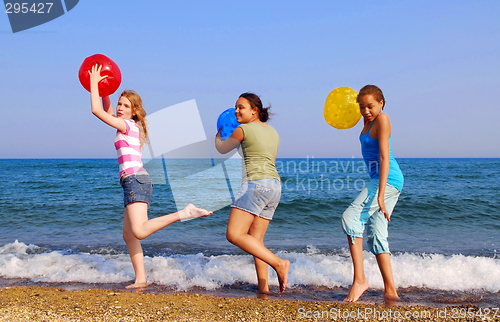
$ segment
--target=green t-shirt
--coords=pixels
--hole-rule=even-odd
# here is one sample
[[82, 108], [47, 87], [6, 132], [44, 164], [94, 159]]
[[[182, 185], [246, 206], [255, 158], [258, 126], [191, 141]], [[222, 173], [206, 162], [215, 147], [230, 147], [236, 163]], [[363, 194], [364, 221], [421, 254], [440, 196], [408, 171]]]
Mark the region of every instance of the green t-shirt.
[[243, 155], [243, 161], [244, 165], [243, 170], [243, 181], [250, 181], [264, 179], [276, 179], [281, 180], [275, 166], [275, 162], [277, 155], [279, 143], [279, 136], [276, 130], [271, 126], [266, 124], [266, 125], [256, 122], [242, 124], [239, 127], [244, 131], [244, 138], [241, 144]]

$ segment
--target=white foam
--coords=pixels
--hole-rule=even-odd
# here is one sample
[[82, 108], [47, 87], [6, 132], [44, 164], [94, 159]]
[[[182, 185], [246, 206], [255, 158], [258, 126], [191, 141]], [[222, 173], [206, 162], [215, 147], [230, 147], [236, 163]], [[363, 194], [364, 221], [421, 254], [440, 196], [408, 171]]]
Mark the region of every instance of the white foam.
[[4, 245], [4, 246], [0, 247], [0, 254], [10, 254], [8, 253], [17, 254], [25, 254], [29, 252], [36, 252], [36, 250], [40, 249], [38, 246], [34, 245], [27, 245], [23, 243], [19, 243], [17, 239], [14, 243]]
[[[0, 275], [4, 278], [26, 278], [38, 282], [118, 283], [132, 280], [134, 275], [129, 256], [125, 254], [117, 255], [87, 254], [83, 253], [67, 255], [57, 252], [36, 253], [37, 246], [16, 242], [0, 247]], [[500, 290], [500, 259], [457, 255], [450, 256], [425, 254], [413, 254], [405, 253], [391, 257], [395, 281], [398, 287], [425, 287], [433, 289], [462, 291], [481, 290], [496, 292]], [[247, 283], [256, 284], [257, 280], [252, 257], [248, 255], [230, 255], [208, 256], [197, 254], [195, 255], [177, 255], [169, 257], [145, 257], [145, 263], [149, 282], [168, 286], [181, 290], [185, 290], [195, 286], [211, 290], [236, 283]], [[334, 287], [338, 286], [350, 287], [352, 280], [352, 263], [347, 250], [340, 254], [328, 255], [322, 254], [313, 246], [309, 244], [307, 253], [278, 253], [279, 256], [291, 261], [288, 286], [292, 287], [300, 285]], [[365, 272], [371, 287], [377, 289], [384, 288], [375, 257], [371, 253], [365, 252]], [[270, 268], [270, 285], [278, 286], [275, 272]]]

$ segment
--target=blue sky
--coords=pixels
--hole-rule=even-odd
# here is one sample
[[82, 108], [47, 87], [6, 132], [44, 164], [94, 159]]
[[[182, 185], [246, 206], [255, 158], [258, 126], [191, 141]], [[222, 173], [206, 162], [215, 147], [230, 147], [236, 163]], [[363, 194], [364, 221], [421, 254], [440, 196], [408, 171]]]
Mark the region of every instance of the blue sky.
[[[215, 135], [217, 115], [233, 105], [241, 92], [252, 91], [262, 96], [264, 104], [271, 104], [275, 117], [269, 122], [278, 130], [281, 139], [279, 157], [361, 157], [358, 137], [362, 123], [351, 129], [339, 130], [330, 127], [323, 118], [323, 104], [331, 89], [347, 86], [358, 90], [366, 84], [377, 84], [384, 92], [387, 101], [385, 110], [392, 120], [392, 146], [395, 157], [500, 157], [497, 93], [500, 87], [500, 19], [500, 1], [177, 1], [81, 0], [73, 10], [52, 21], [29, 30], [12, 34], [7, 14], [0, 14], [0, 67], [2, 74], [0, 81], [2, 125], [0, 129], [0, 158], [112, 158], [116, 156], [113, 144], [114, 132], [91, 114], [89, 93], [80, 85], [77, 75], [81, 63], [86, 57], [96, 53], [106, 54], [119, 65], [123, 77], [120, 89], [134, 89], [142, 96], [147, 113], [152, 113], [172, 105], [192, 99], [196, 100], [207, 136]], [[119, 96], [115, 94], [111, 99], [115, 104]]]

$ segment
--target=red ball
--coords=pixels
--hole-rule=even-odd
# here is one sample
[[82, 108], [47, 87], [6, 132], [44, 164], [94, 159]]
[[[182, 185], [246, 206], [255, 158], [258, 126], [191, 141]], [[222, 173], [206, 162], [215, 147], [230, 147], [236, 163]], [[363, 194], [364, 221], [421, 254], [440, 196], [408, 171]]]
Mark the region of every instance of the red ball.
[[114, 93], [119, 87], [121, 83], [121, 74], [120, 70], [115, 62], [109, 58], [104, 55], [100, 54], [96, 54], [86, 58], [83, 62], [79, 70], [78, 76], [80, 81], [82, 85], [86, 90], [90, 92], [90, 77], [89, 72], [94, 64], [102, 65], [101, 76], [108, 76], [99, 82], [98, 86], [99, 92], [99, 97], [108, 96]]

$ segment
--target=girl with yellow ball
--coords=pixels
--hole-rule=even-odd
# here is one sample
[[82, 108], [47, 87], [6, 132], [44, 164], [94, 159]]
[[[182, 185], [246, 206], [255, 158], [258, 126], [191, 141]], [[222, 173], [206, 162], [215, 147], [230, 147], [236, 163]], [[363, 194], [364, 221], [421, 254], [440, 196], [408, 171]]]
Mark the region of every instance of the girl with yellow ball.
[[364, 119], [364, 127], [360, 135], [362, 155], [372, 180], [344, 212], [341, 220], [343, 230], [347, 236], [354, 269], [353, 283], [349, 293], [344, 302], [355, 302], [369, 287], [364, 271], [362, 242], [364, 227], [367, 226], [367, 241], [371, 252], [375, 255], [384, 283], [386, 299], [399, 299], [395, 285], [392, 272], [388, 242], [388, 224], [393, 210], [397, 202], [404, 184], [404, 179], [400, 168], [391, 151], [391, 125], [388, 115], [382, 112], [385, 104], [385, 99], [382, 92], [376, 85], [366, 85], [360, 91], [357, 97], [360, 112]]

